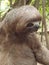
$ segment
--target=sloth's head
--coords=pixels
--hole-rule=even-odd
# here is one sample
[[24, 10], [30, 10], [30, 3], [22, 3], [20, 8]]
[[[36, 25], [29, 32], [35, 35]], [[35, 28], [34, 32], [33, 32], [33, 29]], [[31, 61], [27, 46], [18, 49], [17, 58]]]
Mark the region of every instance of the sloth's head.
[[39, 23], [41, 22], [41, 16], [39, 12], [35, 7], [31, 6], [23, 6], [19, 8], [18, 21], [16, 25], [16, 30], [18, 33], [21, 32], [29, 33], [30, 32], [36, 32], [37, 31], [39, 27]]
[[[8, 30], [6, 31], [10, 31], [18, 33], [25, 33], [36, 32], [37, 31], [39, 27], [39, 23], [41, 20], [41, 16], [39, 12], [36, 8], [32, 6], [26, 5], [27, 6], [23, 6], [17, 9], [14, 9], [7, 14], [5, 18], [5, 25], [6, 23], [5, 28]], [[6, 19], [7, 19], [7, 20], [6, 21]]]

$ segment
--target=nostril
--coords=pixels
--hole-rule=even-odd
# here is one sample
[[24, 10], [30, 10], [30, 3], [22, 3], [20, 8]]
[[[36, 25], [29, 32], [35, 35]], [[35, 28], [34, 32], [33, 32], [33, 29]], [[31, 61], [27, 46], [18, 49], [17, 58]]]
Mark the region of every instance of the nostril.
[[34, 25], [32, 23], [28, 23], [27, 26], [28, 27], [30, 27]]
[[38, 29], [40, 26], [38, 25], [33, 26]]

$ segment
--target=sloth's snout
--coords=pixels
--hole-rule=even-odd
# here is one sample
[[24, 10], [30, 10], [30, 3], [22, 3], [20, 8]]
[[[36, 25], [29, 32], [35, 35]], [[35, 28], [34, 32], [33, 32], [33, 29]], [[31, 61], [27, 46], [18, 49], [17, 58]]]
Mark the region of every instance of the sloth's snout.
[[37, 29], [41, 26], [38, 25], [34, 25], [34, 28]]
[[41, 27], [37, 24], [33, 26], [34, 31], [36, 31]]
[[26, 29], [28, 32], [36, 32], [39, 28], [40, 27], [39, 24], [28, 23]]

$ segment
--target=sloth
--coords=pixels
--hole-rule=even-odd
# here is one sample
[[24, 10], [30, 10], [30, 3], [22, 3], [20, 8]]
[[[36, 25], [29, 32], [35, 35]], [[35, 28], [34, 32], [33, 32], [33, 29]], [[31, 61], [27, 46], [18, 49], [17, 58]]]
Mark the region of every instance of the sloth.
[[43, 46], [42, 47], [41, 43], [36, 35], [36, 31], [37, 31], [39, 27], [39, 23], [40, 23], [42, 18], [39, 12], [34, 6], [26, 5], [24, 6], [22, 6], [18, 8], [16, 8], [7, 13], [7, 14], [4, 19], [0, 24], [0, 65], [37, 65], [37, 62], [47, 65], [49, 65], [49, 50]]

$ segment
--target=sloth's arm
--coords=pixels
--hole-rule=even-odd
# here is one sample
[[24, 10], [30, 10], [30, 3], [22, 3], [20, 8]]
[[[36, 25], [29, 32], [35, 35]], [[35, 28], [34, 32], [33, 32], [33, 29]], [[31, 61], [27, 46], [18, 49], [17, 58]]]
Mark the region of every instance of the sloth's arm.
[[40, 50], [35, 51], [34, 54], [37, 61], [45, 65], [49, 65], [49, 51], [46, 47], [42, 46], [38, 49]]
[[[34, 34], [31, 36], [32, 39], [29, 40], [31, 41], [32, 44], [31, 46], [32, 46], [33, 52], [37, 61], [39, 62], [46, 65], [49, 65], [49, 50], [45, 46], [41, 45], [41, 43], [35, 34]], [[32, 41], [31, 41], [32, 40]]]

